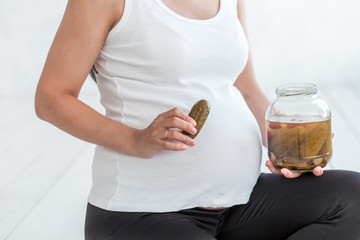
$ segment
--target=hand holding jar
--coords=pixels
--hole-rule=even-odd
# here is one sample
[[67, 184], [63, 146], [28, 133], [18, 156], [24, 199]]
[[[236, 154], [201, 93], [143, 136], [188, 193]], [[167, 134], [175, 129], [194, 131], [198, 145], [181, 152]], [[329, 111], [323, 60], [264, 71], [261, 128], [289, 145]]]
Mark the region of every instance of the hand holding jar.
[[318, 176], [322, 175], [322, 168], [326, 166], [332, 155], [331, 113], [329, 108], [325, 101], [318, 97], [317, 92], [317, 87], [312, 84], [291, 84], [281, 86], [276, 89], [277, 98], [271, 102], [266, 113], [267, 129], [267, 138], [268, 156], [270, 160], [266, 164], [270, 171], [283, 174], [285, 176], [290, 178], [299, 176], [303, 172], [313, 171], [314, 174]]

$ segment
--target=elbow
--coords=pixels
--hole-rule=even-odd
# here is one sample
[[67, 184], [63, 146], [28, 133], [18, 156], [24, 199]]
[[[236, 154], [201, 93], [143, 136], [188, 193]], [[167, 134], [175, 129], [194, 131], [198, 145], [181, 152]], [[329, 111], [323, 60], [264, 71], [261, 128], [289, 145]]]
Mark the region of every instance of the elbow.
[[77, 98], [77, 95], [73, 92], [68, 90], [60, 89], [53, 87], [38, 85], [35, 95], [34, 102], [34, 106], [35, 112], [38, 118], [53, 124], [57, 121], [62, 112], [67, 109], [67, 106], [70, 106], [72, 102], [69, 105], [69, 98]]
[[52, 112], [52, 111], [54, 104], [54, 98], [50, 96], [53, 95], [44, 91], [42, 91], [38, 89], [36, 92], [35, 96], [34, 103], [35, 112], [38, 118], [45, 121], [48, 121], [49, 118]]
[[38, 118], [42, 120], [45, 120], [46, 118], [46, 111], [47, 107], [45, 105], [45, 101], [43, 96], [40, 96], [43, 94], [40, 94], [37, 90], [36, 96], [35, 94], [35, 99], [34, 104], [35, 112]]

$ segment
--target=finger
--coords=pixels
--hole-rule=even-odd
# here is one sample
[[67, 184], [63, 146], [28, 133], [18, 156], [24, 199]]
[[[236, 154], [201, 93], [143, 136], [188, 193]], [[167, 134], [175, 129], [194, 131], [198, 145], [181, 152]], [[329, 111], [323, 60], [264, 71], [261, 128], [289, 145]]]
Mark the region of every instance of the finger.
[[181, 143], [173, 142], [165, 140], [160, 140], [161, 142], [160, 141], [161, 148], [165, 150], [178, 151], [182, 151], [187, 149], [187, 146]]
[[160, 139], [165, 140], [167, 140], [169, 136], [169, 133], [170, 129], [166, 129], [165, 127], [164, 132], [163, 134], [161, 130], [160, 133]]
[[271, 161], [269, 160], [267, 160], [265, 165], [267, 166], [270, 171], [271, 172], [275, 174], [281, 175], [281, 173], [279, 169], [275, 168]]
[[191, 123], [195, 128], [197, 124], [197, 123], [194, 119], [187, 115], [185, 119], [184, 120]]
[[266, 163], [266, 165], [272, 173], [285, 176], [285, 177], [290, 178], [294, 178], [298, 177], [303, 173], [296, 172], [292, 172], [288, 169], [287, 168], [283, 168], [280, 170], [274, 167], [274, 166], [271, 161], [268, 160]]
[[189, 133], [190, 134], [196, 134], [197, 132], [196, 128], [190, 123], [185, 121], [184, 120], [177, 117], [172, 117], [165, 119], [163, 125], [166, 128], [177, 128]]
[[159, 115], [159, 117], [163, 118], [164, 119], [172, 117], [177, 117], [185, 121], [190, 123], [194, 126], [196, 126], [196, 121], [186, 114], [185, 112], [178, 108], [174, 108], [170, 110]]
[[281, 172], [286, 178], [296, 178], [302, 175], [302, 173], [298, 172], [292, 172], [288, 169], [287, 168], [283, 168], [282, 167]]
[[181, 142], [189, 146], [193, 146], [195, 145], [195, 141], [191, 138], [178, 131], [174, 130], [170, 130], [168, 133], [168, 139], [175, 140], [179, 142]]
[[323, 169], [319, 166], [315, 167], [313, 170], [313, 174], [316, 176], [321, 176], [323, 173]]

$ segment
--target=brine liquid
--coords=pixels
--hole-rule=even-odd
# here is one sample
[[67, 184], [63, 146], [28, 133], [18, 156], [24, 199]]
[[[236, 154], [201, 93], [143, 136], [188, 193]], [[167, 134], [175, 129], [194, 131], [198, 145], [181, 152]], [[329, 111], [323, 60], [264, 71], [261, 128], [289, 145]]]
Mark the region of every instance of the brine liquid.
[[332, 155], [332, 142], [331, 121], [329, 120], [324, 121], [307, 123], [284, 123], [267, 121], [268, 156], [276, 168], [287, 168], [293, 171], [310, 171], [317, 166], [325, 167]]

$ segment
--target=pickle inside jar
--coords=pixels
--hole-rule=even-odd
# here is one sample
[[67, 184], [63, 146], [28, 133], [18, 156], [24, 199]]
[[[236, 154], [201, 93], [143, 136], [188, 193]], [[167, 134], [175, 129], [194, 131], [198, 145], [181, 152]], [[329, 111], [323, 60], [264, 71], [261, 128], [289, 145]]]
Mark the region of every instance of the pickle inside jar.
[[284, 123], [268, 121], [267, 126], [268, 154], [270, 159], [275, 167], [279, 169], [283, 168], [287, 168], [292, 171], [302, 171], [300, 172], [312, 171], [316, 166], [325, 167], [332, 156], [331, 127], [330, 119], [325, 121], [306, 123]]

